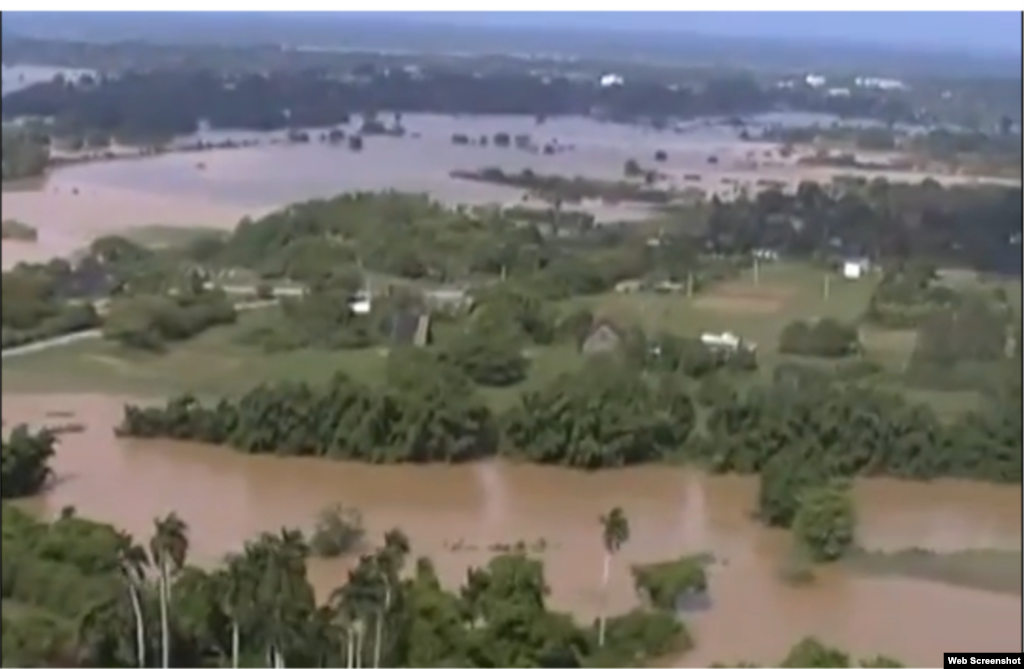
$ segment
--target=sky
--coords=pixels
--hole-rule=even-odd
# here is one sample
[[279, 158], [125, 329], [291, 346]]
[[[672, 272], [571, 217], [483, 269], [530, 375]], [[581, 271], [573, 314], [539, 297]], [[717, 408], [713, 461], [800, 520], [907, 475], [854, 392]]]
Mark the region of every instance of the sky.
[[641, 31], [696, 33], [719, 36], [783, 39], [841, 40], [847, 42], [919, 49], [972, 52], [982, 54], [1020, 54], [1022, 38], [1021, 12], [762, 12], [489, 12], [405, 13], [418, 19], [437, 21], [453, 21], [478, 25], [539, 26], [588, 29], [621, 29]]
[[[1021, 59], [1021, 12], [738, 12], [536, 12], [393, 12], [373, 11], [347, 14], [322, 12], [305, 12], [304, 17], [328, 25], [332, 21], [351, 21], [361, 17], [375, 20], [388, 19], [485, 28], [547, 28], [589, 31], [616, 30], [660, 33], [659, 41], [676, 32], [683, 40], [687, 35], [746, 38], [801, 43], [888, 47], [906, 51], [937, 51], [993, 56], [1014, 56]], [[104, 14], [24, 13], [5, 12], [5, 24], [17, 25], [18, 20], [44, 18], [48, 24], [64, 15], [72, 24], [93, 22]], [[223, 21], [230, 12], [184, 13], [192, 21]], [[146, 21], [160, 15], [128, 12], [109, 12], [106, 17], [130, 17], [134, 21]], [[274, 15], [298, 17], [302, 12], [281, 12]]]

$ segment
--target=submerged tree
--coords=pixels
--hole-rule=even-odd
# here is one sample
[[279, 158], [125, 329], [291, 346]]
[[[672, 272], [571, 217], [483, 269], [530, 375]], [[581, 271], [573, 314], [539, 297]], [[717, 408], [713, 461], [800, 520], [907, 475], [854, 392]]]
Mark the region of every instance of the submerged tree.
[[603, 600], [599, 623], [598, 646], [603, 647], [605, 643], [607, 623], [607, 597], [610, 584], [612, 560], [622, 547], [630, 539], [630, 528], [628, 519], [620, 507], [615, 507], [606, 514], [601, 516], [600, 520], [602, 541], [604, 552], [602, 572], [602, 582]]

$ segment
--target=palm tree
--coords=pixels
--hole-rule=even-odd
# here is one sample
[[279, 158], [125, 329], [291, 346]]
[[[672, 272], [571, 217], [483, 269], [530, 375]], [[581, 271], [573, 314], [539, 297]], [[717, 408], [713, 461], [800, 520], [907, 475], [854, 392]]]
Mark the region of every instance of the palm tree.
[[613, 557], [629, 539], [630, 533], [629, 523], [621, 507], [615, 507], [608, 513], [601, 516], [602, 539], [605, 553], [602, 576], [603, 601], [601, 614], [599, 620], [599, 647], [603, 647], [605, 641], [607, 621], [607, 600], [611, 571], [611, 565]]
[[150, 541], [150, 554], [159, 571], [159, 585], [162, 657], [162, 668], [170, 669], [170, 629], [169, 618], [170, 582], [171, 574], [181, 569], [186, 559], [188, 548], [188, 528], [185, 522], [173, 512], [164, 518], [154, 520], [154, 533]]
[[267, 630], [268, 652], [272, 666], [276, 669], [284, 669], [288, 647], [292, 647], [298, 632], [298, 621], [294, 605], [307, 596], [312, 598], [306, 578], [305, 561], [309, 553], [309, 548], [301, 532], [283, 529], [277, 534], [268, 534], [263, 536], [255, 549], [258, 555], [257, 562], [260, 576], [259, 601], [267, 609]]
[[121, 632], [128, 627], [128, 620], [123, 608], [123, 601], [115, 597], [105, 597], [97, 601], [78, 618], [75, 640], [77, 666], [125, 666], [120, 663], [136, 654], [129, 643], [125, 643]]
[[384, 625], [392, 604], [393, 593], [398, 586], [401, 572], [404, 567], [406, 558], [410, 551], [410, 543], [408, 538], [400, 529], [392, 529], [385, 534], [385, 544], [377, 556], [377, 564], [384, 589], [383, 608], [378, 614], [376, 624], [373, 657], [373, 669], [380, 669], [383, 643]]
[[221, 592], [223, 610], [230, 621], [231, 633], [231, 665], [233, 669], [238, 669], [241, 643], [241, 618], [245, 610], [246, 605], [252, 603], [252, 594], [247, 592], [249, 572], [247, 559], [245, 555], [234, 554], [228, 557], [223, 571], [221, 575], [222, 593]]
[[365, 637], [365, 621], [363, 617], [357, 615], [352, 624], [353, 631], [355, 638], [355, 664], [354, 669], [362, 669], [363, 641]]
[[118, 534], [117, 556], [119, 568], [126, 582], [132, 607], [135, 626], [136, 642], [136, 651], [138, 667], [142, 668], [146, 666], [146, 632], [141, 599], [141, 587], [145, 580], [145, 570], [149, 563], [148, 557], [144, 548], [135, 543], [130, 535], [122, 532]]
[[334, 625], [345, 633], [346, 669], [355, 669], [355, 642], [353, 622], [354, 618], [353, 611], [347, 596], [348, 592], [345, 586], [334, 589], [329, 598], [329, 606], [331, 610]]

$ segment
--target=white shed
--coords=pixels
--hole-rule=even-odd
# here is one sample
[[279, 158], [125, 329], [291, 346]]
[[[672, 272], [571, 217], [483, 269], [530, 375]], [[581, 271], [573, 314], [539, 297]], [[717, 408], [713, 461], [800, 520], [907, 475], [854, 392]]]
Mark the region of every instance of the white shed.
[[845, 260], [842, 266], [842, 274], [844, 278], [851, 280], [858, 280], [865, 276], [870, 269], [870, 262], [866, 259], [861, 258], [857, 259], [849, 259]]

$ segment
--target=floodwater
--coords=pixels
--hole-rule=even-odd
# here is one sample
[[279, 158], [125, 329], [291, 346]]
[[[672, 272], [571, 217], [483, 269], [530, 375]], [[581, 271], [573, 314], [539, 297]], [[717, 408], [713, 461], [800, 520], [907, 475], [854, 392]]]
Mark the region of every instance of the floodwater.
[[[749, 149], [737, 143], [734, 131], [712, 126], [677, 134], [576, 118], [553, 119], [538, 126], [534, 119], [520, 116], [468, 117], [409, 115], [402, 118], [406, 137], [367, 137], [363, 152], [353, 152], [344, 145], [333, 146], [319, 143], [262, 145], [254, 148], [167, 155], [139, 161], [118, 161], [92, 164], [59, 171], [50, 182], [57, 187], [116, 188], [200, 198], [247, 207], [262, 208], [348, 191], [391, 189], [428, 193], [437, 199], [453, 203], [517, 202], [521, 195], [516, 189], [452, 179], [449, 172], [495, 166], [514, 172], [532, 168], [534, 172], [607, 179], [621, 179], [625, 161], [631, 158], [654, 168], [654, 153], [661, 148], [669, 154], [666, 162], [657, 166], [667, 173], [705, 171], [710, 154], [721, 159], [714, 172], [726, 174], [744, 158]], [[501, 132], [528, 135], [537, 147], [554, 142], [566, 149], [553, 155], [495, 146], [459, 146], [452, 144], [452, 134], [465, 134], [474, 141]], [[284, 141], [283, 133], [210, 132], [198, 136], [207, 141], [241, 140]]]
[[[488, 559], [491, 544], [544, 539], [549, 545], [543, 553], [554, 604], [586, 618], [595, 615], [600, 599], [601, 547], [597, 517], [613, 505], [623, 506], [631, 521], [633, 535], [615, 564], [610, 606], [622, 611], [635, 603], [627, 564], [669, 558], [684, 552], [711, 551], [720, 562], [711, 573], [711, 608], [687, 615], [699, 647], [674, 666], [704, 666], [716, 660], [750, 659], [773, 662], [801, 636], [813, 634], [862, 655], [884, 653], [901, 658], [911, 666], [938, 666], [942, 652], [954, 649], [1021, 650], [1021, 599], [914, 580], [854, 577], [835, 569], [824, 570], [816, 584], [798, 589], [782, 584], [777, 575], [788, 544], [786, 535], [762, 529], [748, 519], [757, 492], [754, 481], [731, 477], [712, 478], [677, 468], [643, 468], [595, 474], [494, 462], [461, 467], [379, 467], [331, 462], [246, 456], [210, 446], [177, 443], [118, 441], [110, 430], [120, 417], [122, 400], [107, 396], [3, 396], [6, 423], [55, 421], [47, 412], [71, 411], [89, 426], [84, 433], [65, 435], [55, 459], [56, 486], [29, 505], [50, 515], [71, 504], [87, 516], [115, 523], [145, 539], [155, 516], [175, 511], [189, 523], [193, 560], [208, 563], [261, 530], [308, 524], [317, 511], [335, 502], [360, 508], [374, 537], [396, 525], [407, 531], [417, 552], [431, 556], [450, 585], [459, 582], [468, 566]], [[968, 547], [1020, 548], [1022, 523], [1020, 489], [950, 482], [919, 484], [873, 481], [857, 486], [862, 545], [891, 549], [914, 546], [949, 550]], [[324, 594], [344, 579], [345, 560], [314, 563], [311, 574]]]
[[[402, 120], [407, 137], [367, 137], [363, 152], [322, 144], [286, 144], [282, 133], [202, 132], [198, 137], [213, 141], [257, 139], [263, 143], [253, 147], [102, 161], [64, 167], [53, 172], [39, 190], [3, 193], [2, 218], [22, 221], [38, 228], [40, 240], [34, 244], [3, 243], [4, 268], [22, 260], [41, 261], [85, 247], [96, 237], [146, 225], [233, 228], [243, 216], [257, 216], [288, 204], [358, 190], [393, 190], [424, 193], [447, 204], [511, 204], [522, 202], [526, 194], [518, 189], [451, 178], [451, 171], [496, 167], [512, 172], [530, 169], [538, 173], [606, 179], [621, 179], [625, 162], [632, 159], [665, 175], [664, 184], [727, 196], [765, 180], [792, 185], [807, 179], [827, 181], [843, 171], [795, 164], [795, 156], [784, 160], [773, 145], [738, 141], [735, 129], [708, 121], [692, 122], [676, 130], [661, 131], [579, 118], [557, 118], [538, 125], [534, 119], [520, 116], [470, 117], [407, 115]], [[562, 148], [553, 155], [495, 146], [456, 146], [451, 136], [462, 133], [474, 140], [500, 132], [529, 135], [535, 147], [555, 143]], [[653, 211], [639, 204], [588, 202], [567, 207], [592, 213], [599, 222], [648, 219]], [[813, 122], [813, 118], [770, 115], [760, 123]], [[878, 173], [890, 179], [919, 180], [924, 174]], [[658, 149], [668, 153], [665, 162], [654, 162]]]

